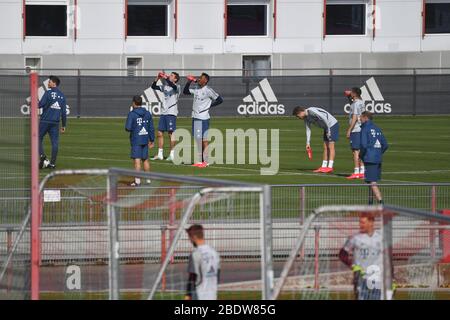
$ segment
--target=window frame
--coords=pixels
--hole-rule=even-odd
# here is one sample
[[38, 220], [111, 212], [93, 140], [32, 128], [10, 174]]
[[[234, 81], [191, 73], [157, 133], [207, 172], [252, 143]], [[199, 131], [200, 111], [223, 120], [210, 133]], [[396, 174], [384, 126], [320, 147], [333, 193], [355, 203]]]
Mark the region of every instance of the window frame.
[[[128, 78], [133, 78], [140, 77], [144, 76], [144, 56], [140, 55], [126, 55], [125, 58], [125, 76]], [[136, 75], [132, 76], [129, 76], [128, 73], [129, 68], [128, 65], [128, 60], [131, 59], [140, 59], [141, 67], [142, 68], [136, 69]]]
[[[326, 29], [326, 21], [324, 24], [323, 28], [324, 28], [323, 32], [326, 37], [338, 38], [343, 37], [368, 37], [370, 34], [368, 26], [368, 22], [369, 20], [367, 16], [368, 13], [369, 1], [363, 0], [357, 1], [339, 0], [333, 1], [328, 0], [325, 5], [326, 7], [330, 5], [363, 5], [364, 7], [364, 12], [363, 16], [365, 20], [364, 23], [364, 33], [360, 34], [329, 34]], [[328, 12], [327, 8], [325, 8], [326, 16], [326, 20], [328, 20]]]
[[172, 28], [171, 27], [171, 22], [172, 20], [170, 19], [172, 10], [172, 6], [175, 1], [175, 0], [174, 1], [166, 2], [163, 1], [159, 2], [150, 2], [147, 4], [140, 5], [143, 6], [165, 6], [167, 7], [166, 14], [166, 35], [154, 35], [156, 36], [148, 35], [138, 35], [140, 36], [129, 35], [128, 21], [128, 6], [131, 6], [130, 5], [127, 0], [125, 6], [126, 6], [125, 10], [126, 18], [124, 24], [125, 22], [125, 31], [126, 29], [125, 39], [166, 39], [171, 37]]
[[[227, 31], [226, 38], [270, 38], [270, 29], [269, 31], [270, 25], [269, 21], [270, 17], [270, 3], [264, 2], [266, 3], [258, 3], [249, 1], [248, 3], [237, 3], [229, 2], [226, 4], [227, 8], [226, 19], [225, 24], [226, 22], [226, 29]], [[228, 25], [229, 16], [228, 11], [228, 6], [265, 6], [266, 8], [266, 35], [230, 35]]]
[[427, 33], [426, 30], [426, 16], [427, 12], [426, 8], [427, 4], [433, 4], [438, 3], [449, 4], [450, 6], [450, 0], [423, 0], [422, 17], [422, 38], [426, 37], [425, 36], [429, 37], [433, 37], [446, 36], [450, 35], [450, 30], [449, 28], [449, 32], [441, 33]]
[[[23, 18], [22, 20], [24, 33], [22, 38], [41, 39], [70, 39], [70, 32], [71, 28], [70, 23], [71, 22], [70, 15], [71, 6], [68, 0], [46, 1], [33, 1], [23, 0]], [[66, 6], [66, 36], [39, 36], [27, 35], [26, 20], [27, 22], [26, 7], [29, 6], [51, 6], [49, 5], [58, 6]]]
[[[272, 76], [273, 70], [272, 65], [273, 67], [273, 54], [255, 54], [247, 53], [243, 53], [241, 54], [242, 72], [242, 77], [247, 78], [261, 78], [268, 77]], [[271, 75], [261, 77], [253, 75], [245, 75], [244, 72], [245, 72], [244, 67], [244, 61], [246, 57], [256, 58], [257, 57], [261, 57], [268, 58], [270, 65], [270, 69], [265, 70]], [[256, 70], [251, 70], [253, 71], [257, 70], [255, 69]]]

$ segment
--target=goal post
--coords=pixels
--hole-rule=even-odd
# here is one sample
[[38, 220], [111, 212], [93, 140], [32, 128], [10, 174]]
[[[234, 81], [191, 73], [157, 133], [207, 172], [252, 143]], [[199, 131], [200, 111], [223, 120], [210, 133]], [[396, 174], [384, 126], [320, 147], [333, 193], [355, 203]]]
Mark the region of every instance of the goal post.
[[[358, 216], [370, 214], [375, 218], [375, 230], [379, 230], [381, 237], [381, 277], [380, 282], [381, 298], [389, 300], [393, 298], [394, 291], [393, 280], [403, 291], [403, 295], [414, 299], [415, 290], [427, 294], [432, 294], [437, 287], [436, 264], [439, 263], [443, 245], [438, 239], [430, 239], [428, 231], [438, 229], [445, 230], [450, 229], [450, 218], [439, 214], [413, 209], [386, 205], [382, 206], [365, 206], [330, 205], [317, 208], [305, 221], [276, 281], [274, 290], [271, 299], [300, 298], [307, 298], [320, 299], [327, 298], [336, 299], [340, 292], [351, 291], [351, 271], [346, 271], [340, 263], [338, 255], [339, 251], [350, 236], [358, 233]], [[320, 231], [320, 244], [317, 236]]]

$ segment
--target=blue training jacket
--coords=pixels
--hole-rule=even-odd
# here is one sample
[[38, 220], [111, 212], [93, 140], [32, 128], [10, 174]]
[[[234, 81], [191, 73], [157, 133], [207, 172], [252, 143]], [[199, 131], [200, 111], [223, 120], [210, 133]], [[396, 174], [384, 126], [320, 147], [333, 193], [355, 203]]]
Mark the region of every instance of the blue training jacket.
[[365, 163], [382, 163], [382, 156], [388, 148], [388, 144], [380, 128], [375, 125], [372, 121], [368, 120], [368, 121], [361, 125], [361, 137], [360, 156], [361, 160]]
[[62, 120], [62, 126], [65, 127], [66, 125], [66, 116], [67, 118], [66, 109], [66, 99], [63, 93], [57, 88], [52, 88], [47, 90], [44, 94], [39, 102], [39, 108], [43, 108], [43, 111], [40, 117], [41, 121], [59, 123], [60, 117]]
[[125, 129], [126, 131], [130, 132], [130, 142], [132, 146], [141, 145], [145, 145], [149, 143], [154, 141], [154, 130], [153, 121], [151, 113], [142, 107], [138, 107], [129, 112], [126, 122]]

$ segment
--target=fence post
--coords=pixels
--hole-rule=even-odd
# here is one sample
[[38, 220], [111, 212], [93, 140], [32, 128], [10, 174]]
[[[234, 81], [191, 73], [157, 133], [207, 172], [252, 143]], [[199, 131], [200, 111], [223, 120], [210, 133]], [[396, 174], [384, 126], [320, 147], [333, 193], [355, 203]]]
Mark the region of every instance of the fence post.
[[305, 188], [306, 187], [302, 186], [300, 192], [300, 200], [301, 218], [301, 224], [303, 225], [305, 217]]
[[383, 247], [382, 254], [383, 252], [382, 261], [382, 271], [381, 269], [382, 281], [381, 286], [382, 300], [391, 300], [393, 295], [392, 284], [393, 275], [392, 252], [392, 246], [393, 242], [392, 237], [392, 213], [388, 212], [388, 213], [382, 212], [382, 231]]
[[[429, 232], [430, 248], [431, 258], [434, 260], [436, 256], [436, 249], [435, 242], [436, 234], [434, 229], [430, 228]], [[431, 189], [431, 211], [436, 214], [436, 187], [434, 184]], [[431, 220], [429, 225], [433, 226], [434, 224]]]
[[81, 114], [81, 100], [82, 96], [81, 91], [81, 70], [79, 69], [77, 69], [77, 118], [80, 118]]
[[[166, 233], [167, 227], [166, 226], [162, 226], [161, 229], [161, 263], [166, 259], [167, 251], [166, 237]], [[162, 276], [161, 285], [162, 292], [163, 291], [165, 291], [166, 287], [166, 273], [164, 272]]]
[[30, 74], [30, 95], [31, 99], [30, 118], [30, 122], [31, 129], [30, 136], [30, 140], [31, 180], [31, 242], [31, 300], [39, 300], [39, 287], [40, 275], [39, 271], [41, 242], [40, 244], [40, 203], [39, 180], [39, 166], [38, 133], [39, 129], [38, 116], [38, 85], [39, 79], [38, 74], [34, 72]]
[[[7, 255], [8, 257], [11, 252], [12, 248], [12, 229], [7, 228]], [[12, 282], [12, 276], [11, 272], [12, 270], [11, 265], [8, 265], [6, 266], [7, 270], [7, 293], [9, 293], [11, 288]]]
[[329, 109], [331, 114], [333, 114], [333, 70], [331, 69], [329, 69]]
[[109, 173], [107, 179], [107, 216], [108, 222], [109, 244], [109, 300], [119, 300], [119, 240], [117, 215], [115, 207], [115, 203], [117, 199], [117, 175]]
[[417, 79], [416, 70], [414, 67], [413, 72], [413, 101], [412, 105], [413, 111], [413, 116], [416, 116], [417, 100]]
[[314, 254], [315, 258], [314, 263], [314, 287], [315, 291], [319, 291], [319, 248], [320, 232], [320, 228], [321, 227], [318, 226], [314, 227], [315, 235]]
[[[171, 189], [170, 189], [169, 210], [169, 245], [170, 247], [172, 243], [174, 238], [175, 231], [174, 226], [175, 226], [176, 204], [176, 193], [174, 188], [173, 188]], [[174, 264], [174, 256], [172, 256], [170, 262], [170, 263]]]
[[267, 300], [272, 297], [273, 287], [273, 278], [272, 249], [273, 242], [272, 241], [272, 231], [271, 208], [271, 186], [265, 185], [260, 195], [260, 232], [262, 257], [261, 261], [262, 265], [262, 300]]

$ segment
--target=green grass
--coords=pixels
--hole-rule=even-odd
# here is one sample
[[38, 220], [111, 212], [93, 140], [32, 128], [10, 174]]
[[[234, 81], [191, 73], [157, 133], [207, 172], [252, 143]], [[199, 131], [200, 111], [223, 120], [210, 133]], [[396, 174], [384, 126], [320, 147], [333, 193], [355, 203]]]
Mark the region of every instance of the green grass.
[[[304, 150], [305, 142], [305, 131], [303, 122], [291, 117], [275, 118], [213, 118], [210, 126], [221, 130], [238, 128], [273, 129], [280, 129], [280, 165], [278, 174], [270, 176], [259, 175], [260, 165], [241, 165], [217, 164], [205, 169], [200, 169], [184, 165], [175, 165], [162, 161], [152, 161], [152, 171], [159, 172], [272, 184], [327, 183], [349, 183], [343, 176], [351, 173], [353, 167], [349, 143], [345, 136], [347, 121], [346, 117], [339, 117], [340, 125], [340, 139], [336, 146], [335, 175], [313, 174], [311, 171], [321, 165], [322, 134], [319, 128], [313, 128], [312, 139], [312, 147], [314, 151], [314, 161], [309, 161]], [[450, 116], [380, 116], [375, 119], [375, 123], [382, 128], [391, 147], [385, 155], [383, 166], [383, 183], [408, 182], [450, 182]], [[61, 138], [57, 165], [58, 169], [123, 167], [132, 169], [132, 163], [129, 157], [129, 145], [128, 134], [124, 130], [124, 119], [115, 118], [111, 119], [96, 118], [92, 119], [82, 119], [71, 118], [68, 122], [68, 130]], [[191, 120], [187, 118], [179, 118], [176, 127], [190, 130]], [[48, 138], [46, 138], [46, 154], [50, 153]], [[166, 134], [165, 156], [168, 155], [167, 143], [168, 139]], [[157, 147], [150, 151], [152, 157], [157, 151]], [[44, 176], [49, 171], [43, 170], [40, 175]], [[156, 117], [153, 123], [157, 126], [158, 121]]]

